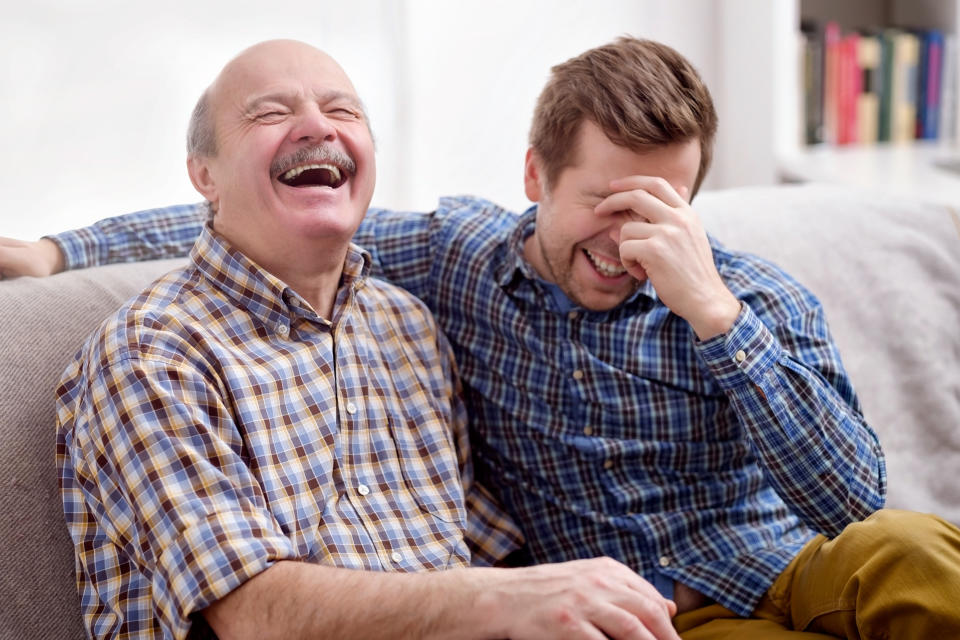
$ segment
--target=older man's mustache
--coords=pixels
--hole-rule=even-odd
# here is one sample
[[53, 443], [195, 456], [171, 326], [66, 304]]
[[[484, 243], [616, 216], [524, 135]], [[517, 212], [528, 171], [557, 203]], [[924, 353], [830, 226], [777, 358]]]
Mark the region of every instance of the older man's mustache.
[[328, 164], [336, 166], [342, 171], [351, 175], [356, 174], [356, 164], [351, 156], [328, 144], [321, 144], [301, 148], [292, 153], [275, 159], [272, 163], [270, 169], [271, 176], [280, 176], [295, 167], [307, 164]]

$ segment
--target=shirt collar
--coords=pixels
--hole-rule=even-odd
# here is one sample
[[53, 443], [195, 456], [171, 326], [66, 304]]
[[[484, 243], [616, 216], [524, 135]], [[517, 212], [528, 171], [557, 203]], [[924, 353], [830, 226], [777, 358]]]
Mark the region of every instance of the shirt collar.
[[[524, 256], [524, 243], [534, 232], [536, 219], [537, 205], [533, 205], [519, 217], [515, 227], [506, 240], [507, 246], [503, 263], [495, 274], [498, 284], [509, 294], [517, 294], [522, 285], [538, 290], [543, 303], [551, 307], [555, 306], [548, 300], [550, 296], [542, 287], [543, 280]], [[596, 314], [606, 316], [618, 316], [626, 312], [648, 309], [658, 298], [653, 286], [648, 279], [643, 281], [635, 292], [614, 309], [603, 312], [584, 311], [588, 314]]]
[[[329, 321], [316, 315], [308, 304], [287, 284], [258, 265], [232, 246], [225, 238], [213, 230], [212, 221], [208, 221], [190, 252], [190, 259], [200, 272], [212, 282], [214, 286], [231, 298], [241, 307], [270, 327], [288, 323], [290, 318], [301, 315], [328, 325]], [[333, 317], [339, 316], [339, 310], [352, 292], [363, 286], [371, 268], [370, 255], [352, 243], [348, 249], [334, 307]]]

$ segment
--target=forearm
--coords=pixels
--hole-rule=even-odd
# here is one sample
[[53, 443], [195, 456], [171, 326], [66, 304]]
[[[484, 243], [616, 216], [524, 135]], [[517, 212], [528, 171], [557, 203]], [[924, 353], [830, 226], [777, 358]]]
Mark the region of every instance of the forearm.
[[333, 638], [346, 637], [369, 638], [383, 637], [464, 639], [502, 637], [492, 625], [494, 620], [491, 591], [485, 588], [494, 570], [476, 569], [420, 574], [379, 573], [344, 569], [298, 562], [279, 562], [205, 610], [204, 615], [221, 639], [263, 638]]
[[769, 385], [763, 385], [760, 390], [745, 390], [744, 396], [752, 396], [758, 391], [762, 404], [757, 404], [755, 398], [737, 401], [738, 411], [749, 432], [753, 448], [768, 479], [782, 499], [812, 528], [831, 537], [839, 533], [849, 523], [861, 520], [883, 506], [886, 492], [885, 465], [881, 449], [875, 434], [864, 422], [858, 411], [850, 407], [831, 387], [811, 373], [775, 364]]
[[47, 238], [58, 246], [63, 256], [65, 269], [83, 268], [105, 264], [179, 257], [186, 256], [203, 227], [207, 217], [206, 207], [201, 203], [190, 205], [180, 205], [131, 213], [103, 219], [87, 227], [57, 234]]
[[[810, 526], [827, 535], [834, 535], [851, 522], [865, 517], [883, 505], [886, 487], [883, 456], [876, 436], [864, 421], [828, 336], [815, 328], [821, 319], [818, 313], [811, 313], [812, 320], [799, 322], [810, 334], [781, 330], [783, 340], [777, 337], [746, 309], [748, 316], [738, 321], [731, 333], [707, 344], [703, 350], [704, 356], [727, 395], [759, 463], [770, 483], [784, 501]], [[805, 350], [799, 345], [818, 345]], [[804, 354], [802, 358], [788, 348]]]

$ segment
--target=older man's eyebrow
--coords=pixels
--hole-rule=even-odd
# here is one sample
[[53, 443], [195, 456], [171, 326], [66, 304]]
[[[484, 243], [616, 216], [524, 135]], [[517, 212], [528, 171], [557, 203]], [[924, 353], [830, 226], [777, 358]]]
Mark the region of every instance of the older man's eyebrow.
[[318, 101], [324, 104], [337, 101], [342, 101], [355, 108], [365, 115], [366, 111], [362, 102], [355, 94], [337, 90], [326, 91], [315, 93], [315, 96]]
[[250, 113], [256, 110], [265, 103], [279, 103], [285, 105], [294, 100], [294, 96], [288, 93], [280, 93], [278, 92], [256, 96], [248, 100], [245, 107], [245, 112]]
[[[366, 117], [366, 110], [361, 100], [351, 93], [337, 90], [314, 92], [314, 97], [318, 103], [325, 105], [337, 101], [341, 101], [358, 110]], [[297, 100], [299, 96], [288, 92], [275, 92], [253, 97], [247, 103], [244, 112], [250, 114], [266, 103], [276, 103], [287, 105]]]

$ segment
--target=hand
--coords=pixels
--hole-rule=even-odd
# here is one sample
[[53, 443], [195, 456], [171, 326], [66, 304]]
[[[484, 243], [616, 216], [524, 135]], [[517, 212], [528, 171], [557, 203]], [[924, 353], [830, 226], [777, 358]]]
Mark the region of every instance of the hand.
[[698, 216], [686, 201], [687, 189], [681, 186], [682, 196], [663, 178], [643, 176], [631, 176], [609, 182], [613, 193], [596, 206], [595, 214], [603, 216], [624, 212], [629, 218], [619, 229], [620, 260], [627, 270], [638, 280], [649, 279], [662, 302], [676, 314], [688, 322], [702, 341], [728, 331], [739, 314], [741, 305], [725, 285], [716, 268], [706, 233]]
[[7, 279], [22, 276], [42, 277], [58, 273], [64, 269], [64, 258], [57, 244], [48, 239], [43, 239], [33, 242], [0, 237], [0, 278]]
[[676, 612], [676, 605], [662, 596], [653, 586], [624, 565], [609, 558], [597, 558], [527, 568], [495, 570], [499, 573], [496, 582], [487, 588], [487, 593], [496, 594], [501, 605], [494, 615], [505, 624], [503, 635], [514, 640], [549, 638], [565, 639], [680, 640], [670, 620]]

